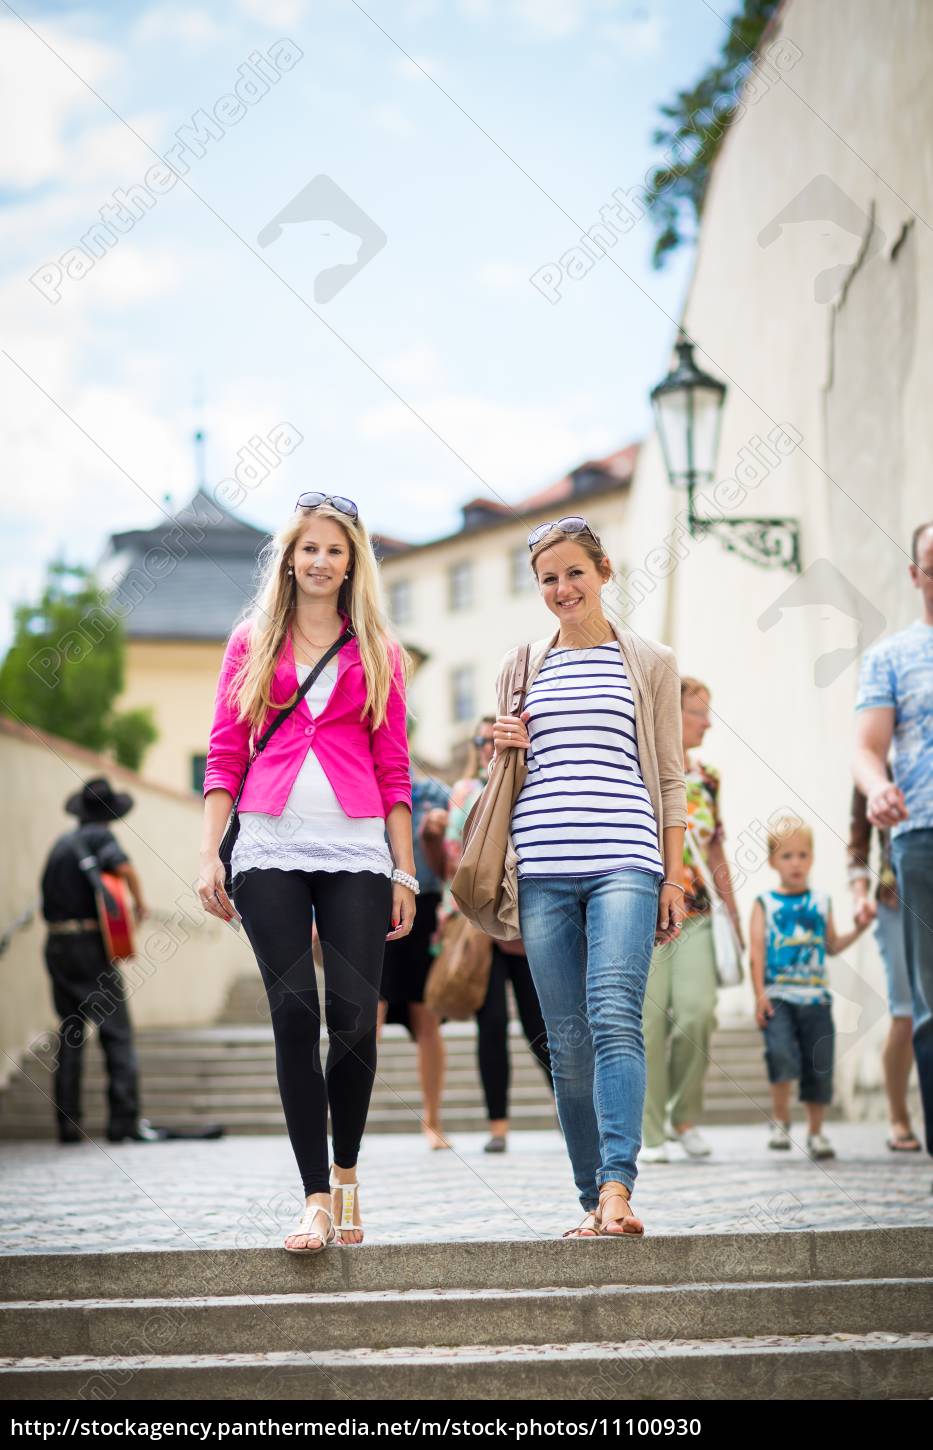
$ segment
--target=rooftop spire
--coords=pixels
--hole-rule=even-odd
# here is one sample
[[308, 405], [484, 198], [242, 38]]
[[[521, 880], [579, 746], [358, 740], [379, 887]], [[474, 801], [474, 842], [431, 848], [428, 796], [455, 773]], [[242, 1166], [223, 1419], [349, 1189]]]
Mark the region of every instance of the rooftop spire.
[[204, 404], [204, 389], [203, 378], [199, 377], [196, 382], [193, 402], [196, 424], [193, 438], [195, 457], [195, 480], [197, 489], [202, 491], [206, 490], [206, 464], [205, 460], [206, 438], [206, 432], [203, 426]]

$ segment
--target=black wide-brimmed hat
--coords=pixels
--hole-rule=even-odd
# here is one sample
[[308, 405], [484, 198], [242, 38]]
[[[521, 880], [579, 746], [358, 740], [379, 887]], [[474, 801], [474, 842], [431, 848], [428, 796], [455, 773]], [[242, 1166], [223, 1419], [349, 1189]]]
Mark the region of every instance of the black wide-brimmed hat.
[[134, 799], [130, 794], [123, 792], [114, 792], [107, 777], [99, 777], [87, 781], [80, 791], [74, 793], [65, 802], [65, 811], [87, 821], [99, 821], [116, 820], [126, 815], [134, 806]]

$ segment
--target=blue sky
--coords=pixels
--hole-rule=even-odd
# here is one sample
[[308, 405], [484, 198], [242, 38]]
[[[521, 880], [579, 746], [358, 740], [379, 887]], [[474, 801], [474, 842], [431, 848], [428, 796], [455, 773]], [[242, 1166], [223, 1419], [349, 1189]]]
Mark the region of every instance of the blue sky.
[[[4, 478], [0, 648], [9, 643], [14, 602], [37, 592], [47, 560], [61, 547], [70, 561], [96, 562], [110, 532], [155, 523], [168, 493], [179, 507], [195, 487], [192, 428], [204, 423], [208, 486], [231, 474], [250, 438], [288, 421], [303, 439], [239, 504], [248, 521], [274, 528], [302, 489], [320, 487], [352, 496], [372, 529], [420, 540], [456, 528], [460, 503], [479, 494], [509, 501], [550, 482], [586, 456], [610, 451], [645, 431], [648, 389], [664, 372], [691, 260], [685, 251], [661, 274], [650, 269], [653, 229], [642, 219], [584, 277], [563, 279], [556, 304], [541, 293], [540, 270], [556, 263], [621, 189], [637, 186], [651, 166], [658, 104], [692, 81], [721, 47], [725, 26], [701, 0], [231, 0], [221, 3], [26, 3], [0, 4], [0, 122], [9, 143], [0, 158], [4, 249], [0, 272]], [[118, 191], [142, 182], [199, 111], [219, 114], [200, 158], [185, 150], [185, 178], [159, 194], [89, 266], [82, 241]], [[319, 298], [332, 267], [355, 260], [360, 242], [331, 218], [289, 224], [264, 247], [257, 235], [318, 175], [326, 210], [364, 214], [375, 254], [331, 297]], [[222, 101], [249, 75], [251, 105]]]

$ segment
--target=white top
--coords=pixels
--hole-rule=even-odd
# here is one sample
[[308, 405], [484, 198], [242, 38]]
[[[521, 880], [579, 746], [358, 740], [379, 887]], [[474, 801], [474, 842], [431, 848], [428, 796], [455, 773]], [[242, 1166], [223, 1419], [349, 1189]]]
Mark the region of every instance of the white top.
[[[350, 818], [343, 810], [312, 747], [309, 748], [280, 816], [257, 812], [239, 812], [240, 828], [231, 859], [232, 875], [251, 869], [272, 868], [311, 871], [369, 871], [391, 876], [393, 865], [385, 836], [385, 822], [382, 817]], [[336, 683], [338, 667], [336, 657], [325, 666], [305, 697], [313, 718], [322, 712]], [[295, 663], [300, 683], [304, 682], [312, 667]]]
[[663, 876], [655, 815], [640, 769], [633, 695], [617, 641], [589, 649], [550, 649], [526, 696], [530, 745], [527, 755], [528, 775], [513, 809], [511, 833], [518, 857], [518, 876], [589, 875], [635, 868]]

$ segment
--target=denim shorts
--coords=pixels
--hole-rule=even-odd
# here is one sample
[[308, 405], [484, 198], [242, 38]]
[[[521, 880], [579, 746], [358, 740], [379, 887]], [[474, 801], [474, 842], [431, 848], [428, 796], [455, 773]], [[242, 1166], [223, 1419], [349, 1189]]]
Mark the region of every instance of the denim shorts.
[[834, 1028], [831, 1005], [826, 1003], [802, 1005], [772, 997], [773, 1016], [768, 1020], [764, 1029], [765, 1057], [770, 1084], [799, 1080], [799, 1101], [825, 1105], [832, 1101], [832, 1085], [834, 1050]]
[[900, 908], [888, 906], [878, 902], [874, 933], [885, 970], [889, 1011], [892, 1017], [912, 1017], [913, 1013], [911, 993], [904, 942], [903, 922]]

